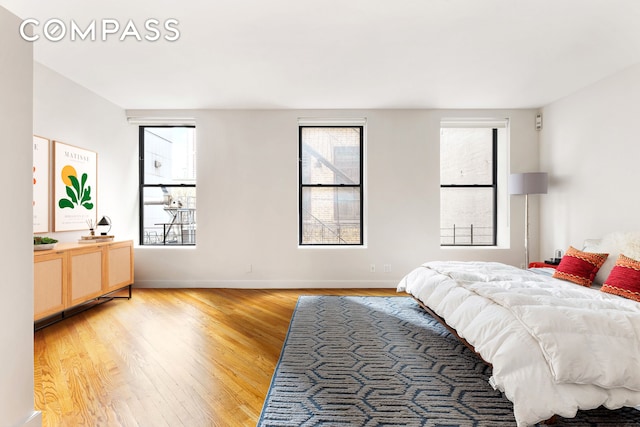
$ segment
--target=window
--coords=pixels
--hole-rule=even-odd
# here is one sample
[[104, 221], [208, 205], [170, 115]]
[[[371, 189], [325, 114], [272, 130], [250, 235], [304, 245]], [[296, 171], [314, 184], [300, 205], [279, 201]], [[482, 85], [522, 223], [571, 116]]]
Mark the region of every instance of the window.
[[442, 123], [441, 127], [440, 148], [440, 177], [441, 189], [440, 193], [441, 213], [441, 246], [496, 246], [497, 236], [497, 151], [499, 135], [498, 127], [476, 123]]
[[139, 134], [140, 205], [140, 245], [195, 245], [196, 241], [196, 145], [195, 128], [191, 126], [140, 126]]
[[299, 126], [299, 245], [363, 245], [363, 229], [362, 225], [363, 207], [362, 187], [363, 169], [362, 155], [363, 145], [363, 126]]

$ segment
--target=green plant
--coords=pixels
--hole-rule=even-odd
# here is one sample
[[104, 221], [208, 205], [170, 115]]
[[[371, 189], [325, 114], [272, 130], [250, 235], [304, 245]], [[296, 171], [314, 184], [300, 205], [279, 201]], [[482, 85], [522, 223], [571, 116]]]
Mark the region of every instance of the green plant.
[[94, 205], [91, 202], [91, 188], [90, 184], [85, 187], [88, 177], [86, 173], [82, 173], [81, 179], [80, 183], [75, 175], [69, 174], [67, 177], [71, 184], [66, 186], [66, 191], [68, 198], [61, 198], [58, 203], [60, 208], [75, 208], [75, 206], [82, 206], [91, 211]]
[[33, 236], [34, 244], [35, 245], [53, 244], [58, 242], [58, 240], [51, 238], [43, 236]]

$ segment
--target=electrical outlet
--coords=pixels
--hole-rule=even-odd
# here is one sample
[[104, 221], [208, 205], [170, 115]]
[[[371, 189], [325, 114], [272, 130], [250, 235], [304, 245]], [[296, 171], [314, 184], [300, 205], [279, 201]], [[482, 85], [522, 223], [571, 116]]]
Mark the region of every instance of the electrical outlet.
[[375, 264], [370, 264], [370, 271], [371, 273], [375, 273], [376, 269], [376, 268]]
[[253, 269], [252, 271], [252, 264], [248, 264], [247, 266], [246, 273], [252, 273]]
[[386, 273], [390, 273], [391, 271], [391, 265], [389, 264], [385, 264], [384, 263], [383, 270]]

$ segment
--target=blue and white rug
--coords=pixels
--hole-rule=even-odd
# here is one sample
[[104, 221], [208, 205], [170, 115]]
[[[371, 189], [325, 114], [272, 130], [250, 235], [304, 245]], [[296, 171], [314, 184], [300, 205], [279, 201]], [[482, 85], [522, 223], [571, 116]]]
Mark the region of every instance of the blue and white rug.
[[[258, 427], [287, 426], [515, 426], [512, 404], [488, 384], [490, 368], [408, 297], [366, 297], [302, 296], [298, 301], [275, 373], [258, 422]], [[580, 411], [577, 417], [569, 420], [559, 419], [556, 425], [591, 426], [636, 426], [639, 413], [633, 409]]]

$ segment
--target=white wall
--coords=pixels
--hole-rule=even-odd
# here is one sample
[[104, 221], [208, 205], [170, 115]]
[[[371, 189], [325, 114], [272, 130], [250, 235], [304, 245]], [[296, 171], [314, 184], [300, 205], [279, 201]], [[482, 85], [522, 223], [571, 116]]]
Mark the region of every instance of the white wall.
[[[497, 260], [517, 265], [523, 263], [523, 199], [512, 200], [511, 248], [469, 249], [441, 249], [439, 245], [439, 124], [442, 117], [509, 117], [511, 121], [511, 170], [519, 172], [538, 170], [538, 137], [534, 127], [535, 110], [492, 111], [378, 110], [357, 111], [235, 110], [200, 110], [196, 111], [129, 111], [130, 116], [194, 117], [197, 123], [198, 155], [198, 243], [196, 248], [167, 248], [145, 247], [136, 249], [136, 285], [154, 287], [339, 287], [394, 286], [404, 274], [426, 260], [441, 259], [474, 259]], [[365, 198], [366, 206], [367, 248], [297, 248], [297, 121], [298, 117], [367, 117]], [[391, 264], [391, 273], [383, 272], [383, 264]], [[378, 269], [372, 274], [368, 268], [373, 262]], [[534, 199], [531, 210], [536, 211], [537, 203]], [[537, 245], [531, 251], [537, 255]], [[535, 229], [535, 211], [532, 220]]]
[[[535, 110], [490, 111], [434, 110], [320, 110], [196, 110], [192, 111], [130, 111], [131, 116], [196, 118], [198, 146], [198, 246], [178, 248], [136, 247], [136, 286], [165, 287], [393, 287], [405, 273], [426, 260], [441, 259], [468, 259], [498, 260], [519, 266], [523, 261], [523, 199], [502, 195], [506, 208], [511, 210], [512, 225], [505, 217], [506, 244], [499, 248], [477, 249], [442, 249], [439, 245], [439, 125], [441, 118], [511, 118], [511, 136], [508, 168], [513, 172], [538, 171], [538, 134], [534, 129]], [[297, 121], [298, 117], [367, 117], [365, 198], [366, 204], [366, 248], [297, 248], [297, 162], [298, 148]], [[117, 237], [138, 239], [138, 127], [128, 124], [123, 110], [44, 66], [36, 63], [34, 71], [34, 133], [98, 152], [98, 213], [110, 215], [115, 224], [113, 232]], [[50, 233], [62, 241], [74, 241], [87, 231]], [[532, 233], [535, 237], [537, 201], [532, 201]], [[532, 260], [537, 257], [537, 239], [532, 238]], [[383, 272], [383, 264], [391, 264], [391, 272]], [[376, 273], [370, 273], [369, 264], [376, 264]]]
[[0, 6], [0, 38], [2, 42], [0, 53], [0, 125], [3, 130], [3, 136], [1, 140], [3, 164], [0, 170], [0, 180], [3, 184], [3, 198], [5, 207], [2, 211], [1, 220], [3, 226], [2, 239], [4, 243], [0, 248], [0, 269], [2, 276], [0, 283], [0, 340], [2, 344], [0, 353], [0, 422], [5, 426], [41, 425], [40, 413], [34, 412], [33, 387], [33, 265], [32, 242], [32, 79], [32, 46], [20, 40], [17, 29], [21, 20]]
[[[34, 63], [34, 113], [33, 125], [35, 134], [47, 138], [97, 152], [98, 164], [97, 199], [97, 208], [98, 220], [103, 214], [112, 218], [113, 226], [110, 233], [115, 235], [117, 239], [134, 239], [137, 235], [138, 138], [136, 129], [127, 123], [124, 110], [39, 63]], [[88, 235], [88, 230], [57, 233], [50, 232], [45, 235], [53, 236], [62, 241], [75, 241], [82, 235]]]
[[640, 147], [638, 119], [640, 115], [640, 64], [620, 72], [572, 95], [546, 106], [543, 110], [544, 124], [540, 139], [541, 161], [542, 168], [550, 173], [549, 192], [541, 202], [541, 235], [542, 253], [547, 257], [552, 255], [554, 248], [565, 250], [570, 245], [580, 248], [585, 238], [596, 238], [613, 231], [640, 231], [638, 216], [640, 209], [640, 199], [638, 195]]

